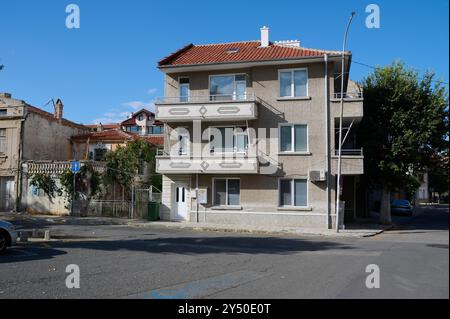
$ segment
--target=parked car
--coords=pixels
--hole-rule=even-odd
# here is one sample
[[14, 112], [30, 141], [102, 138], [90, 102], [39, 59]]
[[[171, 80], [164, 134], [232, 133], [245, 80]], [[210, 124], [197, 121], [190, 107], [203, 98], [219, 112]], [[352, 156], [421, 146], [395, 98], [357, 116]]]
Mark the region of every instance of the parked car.
[[396, 200], [392, 201], [391, 206], [391, 213], [394, 214], [410, 216], [414, 215], [413, 214], [413, 207], [409, 201], [408, 200], [404, 200], [398, 199], [400, 200]]
[[0, 221], [0, 254], [4, 253], [6, 251], [7, 247], [9, 247], [15, 244], [17, 239], [17, 233], [14, 225], [8, 222], [1, 220]]

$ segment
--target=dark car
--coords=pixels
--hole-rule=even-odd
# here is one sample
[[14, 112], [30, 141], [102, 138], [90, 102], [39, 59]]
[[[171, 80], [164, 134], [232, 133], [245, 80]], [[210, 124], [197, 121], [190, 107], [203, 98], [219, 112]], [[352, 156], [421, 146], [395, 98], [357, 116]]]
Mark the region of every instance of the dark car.
[[393, 200], [391, 204], [391, 212], [392, 214], [401, 215], [412, 216], [413, 214], [413, 207], [409, 201], [407, 200]]

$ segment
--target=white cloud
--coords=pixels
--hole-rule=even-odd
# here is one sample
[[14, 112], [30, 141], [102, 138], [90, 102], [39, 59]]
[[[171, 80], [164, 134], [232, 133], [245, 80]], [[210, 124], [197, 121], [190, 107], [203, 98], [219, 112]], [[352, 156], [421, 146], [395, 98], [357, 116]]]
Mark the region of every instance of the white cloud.
[[152, 101], [148, 102], [138, 101], [132, 101], [128, 102], [122, 104], [125, 106], [130, 107], [134, 109], [134, 110], [138, 110], [143, 108], [148, 109], [151, 111], [155, 110], [154, 109], [154, 102]]
[[151, 95], [155, 94], [158, 90], [157, 88], [151, 88], [146, 92]]

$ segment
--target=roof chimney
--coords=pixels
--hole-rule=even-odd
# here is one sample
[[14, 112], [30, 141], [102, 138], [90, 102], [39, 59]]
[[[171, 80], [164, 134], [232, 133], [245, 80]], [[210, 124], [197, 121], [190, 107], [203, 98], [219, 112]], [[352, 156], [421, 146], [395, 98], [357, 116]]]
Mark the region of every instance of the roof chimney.
[[265, 26], [264, 26], [260, 29], [261, 31], [261, 47], [268, 47], [269, 45], [269, 28]]
[[61, 100], [59, 99], [58, 99], [55, 104], [54, 107], [55, 108], [54, 117], [59, 120], [61, 120], [63, 116], [63, 104]]
[[105, 129], [104, 128], [101, 122], [100, 121], [97, 125], [97, 132], [101, 132]]
[[11, 93], [9, 93], [3, 92], [5, 93], [0, 93], [0, 97], [2, 98], [6, 98], [11, 99], [12, 96]]

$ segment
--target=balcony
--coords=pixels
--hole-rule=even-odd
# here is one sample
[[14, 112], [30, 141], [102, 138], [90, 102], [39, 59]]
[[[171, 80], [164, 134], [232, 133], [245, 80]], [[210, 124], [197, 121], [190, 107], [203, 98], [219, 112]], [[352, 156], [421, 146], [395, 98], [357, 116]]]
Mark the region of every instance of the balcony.
[[241, 96], [215, 95], [180, 97], [168, 97], [160, 98], [155, 102], [156, 110], [156, 119], [160, 121], [171, 122], [182, 122], [195, 120], [212, 121], [225, 121], [248, 120], [253, 120], [257, 118], [257, 107], [258, 99], [255, 95], [245, 94]]
[[[348, 92], [344, 94], [344, 106], [343, 117], [345, 118], [362, 119], [363, 115], [363, 102], [364, 100], [362, 92]], [[334, 93], [331, 99], [331, 116], [334, 118], [338, 118], [340, 115], [340, 111], [341, 93]]]
[[156, 157], [156, 172], [162, 174], [257, 174], [259, 163], [257, 157], [234, 156], [226, 157], [213, 156], [206, 158], [181, 157], [164, 155]]
[[[364, 175], [364, 160], [363, 149], [342, 149], [342, 167], [341, 171], [342, 175]], [[337, 174], [338, 160], [338, 156], [339, 154], [337, 149], [332, 157], [332, 170], [333, 174]]]

